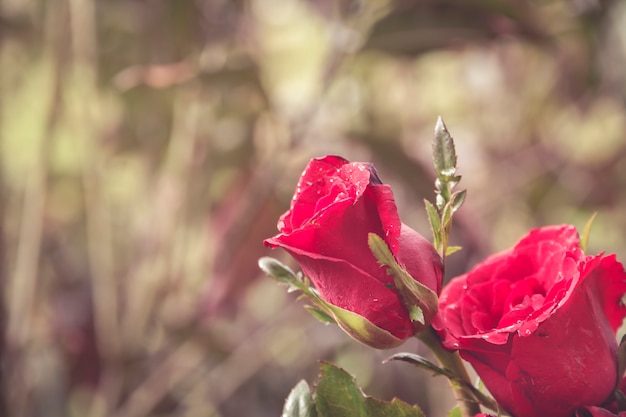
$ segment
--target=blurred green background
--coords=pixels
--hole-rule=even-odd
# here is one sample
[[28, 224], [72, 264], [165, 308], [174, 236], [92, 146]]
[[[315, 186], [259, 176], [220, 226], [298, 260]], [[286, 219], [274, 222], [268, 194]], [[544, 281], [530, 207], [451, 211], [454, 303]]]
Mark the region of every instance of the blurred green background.
[[[463, 188], [468, 188], [468, 199], [455, 222], [452, 243], [465, 249], [449, 258], [447, 278], [457, 275], [491, 252], [509, 247], [531, 227], [564, 222], [582, 227], [593, 212], [599, 211], [588, 248], [624, 256], [626, 237], [626, 1], [616, 0], [424, 0], [420, 1], [296, 0], [0, 0], [0, 264], [2, 277], [0, 416], [92, 417], [187, 416], [277, 416], [290, 389], [299, 379], [316, 380], [319, 359], [333, 361], [355, 375], [367, 394], [390, 400], [395, 395], [411, 403], [419, 402], [430, 416], [442, 416], [453, 405], [445, 381], [403, 364], [380, 364], [392, 352], [371, 351], [307, 315], [299, 301], [258, 272], [257, 258], [270, 254], [261, 241], [276, 233], [276, 220], [287, 208], [298, 177], [310, 157], [333, 153], [355, 161], [374, 161], [382, 179], [393, 186], [403, 221], [430, 237], [421, 200], [433, 197], [430, 144], [437, 115], [442, 115], [456, 140]], [[421, 351], [414, 340], [397, 350]], [[278, 250], [270, 255], [289, 260]]]

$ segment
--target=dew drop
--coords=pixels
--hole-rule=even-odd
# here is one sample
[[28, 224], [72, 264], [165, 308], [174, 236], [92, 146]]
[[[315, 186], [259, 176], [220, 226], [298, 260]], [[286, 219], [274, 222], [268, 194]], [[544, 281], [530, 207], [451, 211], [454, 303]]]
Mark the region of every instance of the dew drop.
[[382, 311], [383, 308], [382, 307], [379, 303], [379, 299], [376, 298], [369, 301], [368, 305], [371, 311], [379, 312]]

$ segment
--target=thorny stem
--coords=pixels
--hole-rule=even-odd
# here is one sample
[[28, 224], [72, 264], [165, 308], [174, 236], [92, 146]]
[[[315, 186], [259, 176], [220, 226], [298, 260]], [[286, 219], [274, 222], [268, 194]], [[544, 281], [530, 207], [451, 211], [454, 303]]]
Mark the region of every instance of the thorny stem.
[[458, 353], [459, 352], [449, 352], [442, 347], [439, 337], [432, 327], [430, 327], [415, 336], [424, 343], [434, 354], [442, 367], [452, 372], [456, 376], [457, 381], [449, 379], [450, 385], [452, 389], [459, 408], [463, 417], [472, 417], [482, 412], [476, 399], [469, 389], [465, 388], [464, 385], [471, 385], [471, 381], [466, 369]]

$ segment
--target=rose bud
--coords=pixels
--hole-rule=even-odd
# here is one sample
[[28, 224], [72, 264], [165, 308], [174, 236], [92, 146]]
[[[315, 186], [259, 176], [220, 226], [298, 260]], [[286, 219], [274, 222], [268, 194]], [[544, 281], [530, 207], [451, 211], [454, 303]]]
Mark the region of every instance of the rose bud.
[[281, 216], [278, 224], [279, 234], [265, 241], [265, 245], [284, 248], [296, 259], [304, 273], [314, 284], [322, 300], [332, 306], [330, 313], [345, 331], [359, 341], [375, 348], [390, 348], [398, 345], [414, 334], [417, 328], [430, 323], [412, 323], [408, 310], [394, 286], [394, 278], [380, 265], [368, 246], [368, 233], [375, 233], [385, 241], [397, 262], [416, 280], [437, 294], [441, 290], [442, 272], [441, 260], [432, 244], [415, 231], [401, 223], [391, 188], [380, 181], [373, 166], [367, 163], [352, 163], [338, 156], [327, 156], [311, 160], [300, 179], [289, 210]]
[[441, 294], [438, 314], [433, 325], [439, 332], [445, 347], [459, 350], [460, 355], [473, 366], [487, 388], [502, 407], [516, 417], [571, 417], [577, 407], [601, 405], [610, 397], [618, 381], [616, 332], [626, 314], [626, 309], [621, 301], [626, 289], [626, 272], [614, 255], [586, 256], [579, 247], [579, 238], [574, 226], [564, 225], [534, 229], [513, 248], [488, 258], [466, 274], [453, 279]]

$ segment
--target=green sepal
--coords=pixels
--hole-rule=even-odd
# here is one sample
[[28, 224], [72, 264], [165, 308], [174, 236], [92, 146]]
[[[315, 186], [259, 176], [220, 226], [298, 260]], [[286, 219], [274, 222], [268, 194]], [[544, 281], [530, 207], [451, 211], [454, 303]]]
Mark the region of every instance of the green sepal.
[[580, 244], [580, 248], [585, 252], [587, 247], [588, 242], [591, 229], [593, 222], [597, 216], [598, 212], [594, 212], [590, 217], [586, 223], [581, 236]]
[[305, 380], [301, 380], [291, 391], [286, 399], [281, 417], [317, 417], [317, 413], [315, 407], [311, 390], [308, 384]]
[[354, 339], [366, 345], [379, 349], [388, 349], [396, 347], [402, 344], [405, 340], [396, 337], [386, 330], [377, 326], [367, 319], [357, 314], [331, 304], [318, 298], [318, 305], [322, 304], [332, 317], [341, 329]]
[[314, 305], [304, 306], [315, 318], [326, 324], [336, 324], [350, 336], [356, 340], [369, 346], [380, 349], [387, 349], [399, 346], [406, 340], [396, 337], [388, 331], [377, 326], [367, 319], [357, 314], [329, 303], [321, 298], [315, 288], [311, 287], [308, 278], [295, 273], [290, 269], [272, 257], [264, 257], [259, 259], [259, 266], [268, 275], [280, 283], [288, 285], [290, 291], [299, 291], [303, 292], [297, 299], [306, 299]]
[[423, 312], [420, 307], [416, 306], [412, 306], [409, 312], [409, 316], [411, 320], [411, 321], [421, 323], [419, 324], [425, 325], [425, 320]]
[[386, 330], [377, 326], [364, 317], [330, 303], [321, 298], [315, 289], [308, 286], [302, 289], [304, 294], [314, 305], [307, 308], [317, 319], [327, 323], [335, 323], [346, 333], [354, 339], [366, 345], [379, 349], [387, 349], [396, 347], [403, 343], [405, 340], [396, 337]]
[[322, 362], [319, 381], [316, 388], [315, 397], [315, 405], [319, 417], [424, 417], [423, 413], [419, 407], [410, 405], [396, 398], [389, 402], [379, 400], [365, 395], [356, 382], [355, 378], [342, 369], [326, 362]]
[[415, 306], [422, 310], [423, 317], [423, 321], [413, 323], [419, 323], [421, 328], [431, 323], [438, 310], [438, 298], [436, 293], [410, 276], [406, 270], [397, 263], [388, 246], [381, 237], [374, 233], [368, 234], [368, 244], [372, 252], [380, 264], [388, 267], [388, 271], [393, 277], [395, 285], [407, 310], [411, 311]]
[[303, 307], [314, 317], [324, 324], [338, 324], [332, 316], [322, 309], [315, 306], [307, 305]]

